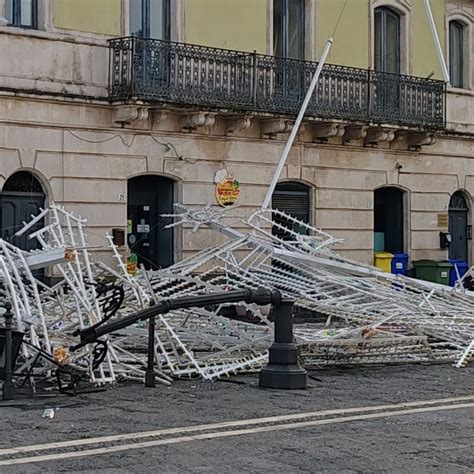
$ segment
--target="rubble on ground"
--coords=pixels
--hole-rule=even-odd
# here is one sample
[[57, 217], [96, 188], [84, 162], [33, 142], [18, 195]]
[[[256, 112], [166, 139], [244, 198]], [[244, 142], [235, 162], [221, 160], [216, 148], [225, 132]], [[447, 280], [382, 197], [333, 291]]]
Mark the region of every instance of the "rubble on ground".
[[[122, 379], [143, 380], [147, 357], [147, 323], [137, 324], [108, 336], [104, 342], [72, 352], [67, 349], [78, 342], [73, 331], [140, 310], [161, 299], [210, 293], [223, 290], [261, 287], [280, 290], [284, 297], [295, 299], [296, 308], [314, 315], [293, 328], [301, 364], [307, 368], [377, 364], [433, 363], [448, 362], [463, 368], [474, 356], [474, 296], [464, 289], [460, 279], [454, 288], [382, 272], [377, 268], [346, 259], [332, 249], [339, 239], [276, 210], [259, 210], [240, 223], [241, 232], [226, 224], [232, 216], [233, 209], [190, 209], [177, 204], [173, 225], [190, 225], [195, 231], [204, 225], [227, 236], [225, 242], [202, 251], [166, 269], [154, 271], [139, 269], [133, 276], [110, 235], [104, 236], [115, 265], [94, 262], [85, 232], [86, 221], [54, 204], [30, 220], [16, 235], [27, 234], [39, 244], [39, 250], [27, 253], [0, 239], [0, 271], [3, 283], [1, 297], [12, 302], [16, 329], [25, 334], [16, 370], [31, 380], [38, 375], [48, 375], [59, 365], [84, 374], [96, 385], [112, 383]], [[272, 308], [239, 303], [174, 311], [156, 317], [156, 380], [166, 385], [178, 378], [199, 377], [210, 381], [241, 372], [259, 370], [267, 361], [267, 352], [273, 338]], [[33, 269], [53, 265], [61, 280], [50, 288], [35, 278]], [[44, 219], [46, 225], [38, 230], [38, 223]]]

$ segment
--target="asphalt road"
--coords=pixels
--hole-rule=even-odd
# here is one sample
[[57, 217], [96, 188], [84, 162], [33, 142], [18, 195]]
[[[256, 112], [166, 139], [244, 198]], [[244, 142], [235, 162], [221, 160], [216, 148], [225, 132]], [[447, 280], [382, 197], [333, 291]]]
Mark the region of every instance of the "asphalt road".
[[[172, 387], [159, 386], [148, 390], [137, 384], [121, 384], [104, 392], [70, 397], [61, 397], [0, 403], [0, 472], [286, 472], [371, 472], [460, 473], [474, 472], [474, 366], [456, 370], [448, 365], [369, 368], [312, 372], [307, 391], [278, 391], [259, 389], [256, 375], [236, 377], [230, 382], [209, 383], [197, 381], [175, 382]], [[42, 419], [42, 412], [49, 407], [56, 408], [54, 419]], [[68, 442], [66, 445], [38, 446], [47, 443]], [[15, 453], [12, 448], [34, 446]], [[116, 436], [130, 433], [121, 440]]]

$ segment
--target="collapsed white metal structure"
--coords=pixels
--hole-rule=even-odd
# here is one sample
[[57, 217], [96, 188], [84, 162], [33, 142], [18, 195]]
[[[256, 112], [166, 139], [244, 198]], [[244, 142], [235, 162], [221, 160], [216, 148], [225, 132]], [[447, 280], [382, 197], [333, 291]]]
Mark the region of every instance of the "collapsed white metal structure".
[[[225, 224], [233, 211], [212, 208], [190, 209], [178, 205], [172, 226], [186, 224], [196, 228], [207, 226], [228, 236], [225, 242], [203, 251], [164, 270], [152, 271], [139, 270], [136, 276], [131, 276], [111, 236], [104, 236], [116, 263], [113, 269], [100, 262], [93, 263], [84, 230], [86, 221], [53, 204], [24, 227], [18, 234], [28, 232], [43, 217], [48, 224], [28, 236], [37, 240], [41, 249], [28, 254], [4, 241], [0, 241], [0, 262], [3, 296], [12, 301], [17, 329], [25, 333], [19, 372], [30, 372], [30, 378], [37, 374], [48, 374], [54, 361], [82, 370], [93, 383], [101, 384], [123, 379], [143, 380], [146, 364], [147, 326], [142, 323], [115, 333], [106, 339], [107, 355], [98, 366], [93, 365], [94, 349], [88, 346], [69, 354], [67, 348], [78, 341], [72, 334], [74, 330], [96, 324], [106, 318], [113, 288], [110, 284], [109, 293], [97, 289], [106, 280], [124, 288], [124, 299], [115, 317], [137, 311], [160, 299], [232, 289], [264, 287], [278, 290], [296, 301], [296, 307], [310, 313], [303, 324], [295, 325], [295, 338], [299, 348], [300, 361], [307, 368], [387, 363], [448, 362], [463, 368], [474, 356], [474, 297], [464, 290], [461, 280], [452, 288], [385, 273], [376, 268], [348, 260], [331, 249], [339, 241], [330, 235], [276, 210], [260, 210], [241, 222], [247, 230], [241, 233]], [[156, 318], [156, 380], [167, 385], [176, 378], [197, 376], [210, 381], [242, 371], [254, 371], [265, 365], [273, 334], [270, 309], [243, 304], [174, 311]], [[32, 268], [54, 264], [61, 281], [49, 288], [33, 277]], [[38, 360], [37, 353], [50, 354], [50, 360]]]

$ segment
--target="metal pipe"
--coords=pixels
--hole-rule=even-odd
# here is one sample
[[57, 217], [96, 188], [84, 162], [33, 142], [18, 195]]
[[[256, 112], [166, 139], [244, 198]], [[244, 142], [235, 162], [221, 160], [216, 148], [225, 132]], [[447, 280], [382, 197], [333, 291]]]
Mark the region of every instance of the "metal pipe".
[[435, 47], [441, 67], [444, 79], [446, 83], [450, 84], [450, 79], [449, 74], [443, 54], [439, 38], [434, 21], [430, 5], [429, 0], [424, 0], [424, 5], [430, 27], [433, 38], [435, 45]]
[[13, 352], [12, 329], [13, 314], [11, 310], [12, 308], [11, 303], [7, 302], [5, 305], [6, 312], [4, 313], [5, 323], [5, 375], [2, 393], [3, 400], [10, 400], [14, 399], [14, 389], [12, 377], [13, 377]]
[[148, 354], [147, 367], [145, 373], [145, 387], [155, 387], [155, 375], [154, 371], [155, 357], [154, 349], [155, 351], [155, 324], [156, 320], [154, 316], [149, 319], [148, 336]]
[[327, 41], [317, 68], [309, 87], [302, 105], [296, 120], [294, 124], [289, 138], [283, 151], [270, 185], [262, 205], [262, 210], [267, 209], [271, 201], [273, 193], [277, 184], [284, 166], [288, 157], [290, 150], [293, 145], [295, 139], [315, 88], [333, 42], [333, 38], [331, 36]]
[[81, 342], [77, 345], [70, 347], [72, 352], [89, 343], [93, 343], [99, 338], [110, 333], [124, 328], [139, 321], [149, 319], [159, 314], [165, 313], [175, 309], [195, 307], [203, 307], [209, 305], [218, 305], [224, 303], [233, 303], [243, 301], [259, 305], [278, 304], [281, 299], [281, 293], [277, 290], [268, 290], [264, 288], [254, 290], [246, 289], [220, 292], [218, 293], [184, 297], [173, 299], [162, 300], [153, 306], [97, 327], [89, 327], [73, 332], [74, 336], [80, 335]]

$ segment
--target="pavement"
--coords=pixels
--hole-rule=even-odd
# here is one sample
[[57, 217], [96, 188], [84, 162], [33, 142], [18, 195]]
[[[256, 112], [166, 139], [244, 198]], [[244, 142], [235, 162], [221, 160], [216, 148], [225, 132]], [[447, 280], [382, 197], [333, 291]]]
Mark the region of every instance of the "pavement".
[[[458, 370], [448, 365], [404, 365], [310, 372], [308, 390], [282, 391], [258, 388], [258, 375], [239, 376], [226, 381], [212, 383], [195, 380], [174, 382], [171, 387], [146, 388], [137, 383], [121, 383], [104, 391], [70, 397], [54, 395], [0, 403], [0, 472], [111, 472], [115, 473], [144, 472], [357, 472], [474, 473], [474, 365]], [[41, 418], [46, 408], [55, 408], [54, 419]]]

